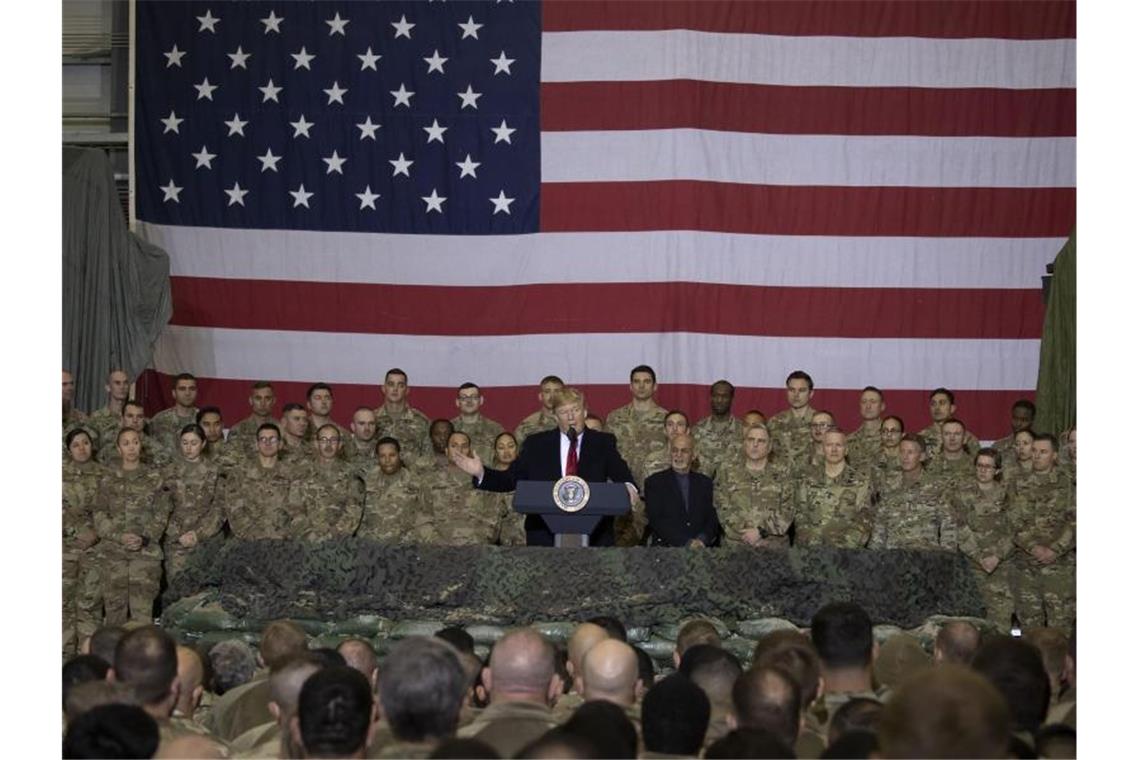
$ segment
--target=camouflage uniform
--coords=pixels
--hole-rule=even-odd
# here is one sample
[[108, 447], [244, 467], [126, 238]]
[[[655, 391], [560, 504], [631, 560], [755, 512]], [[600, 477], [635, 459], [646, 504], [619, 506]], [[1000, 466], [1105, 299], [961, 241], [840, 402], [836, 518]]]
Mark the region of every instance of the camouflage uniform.
[[344, 439], [341, 451], [341, 457], [355, 467], [359, 472], [363, 473], [376, 463], [376, 455], [375, 451], [377, 439], [373, 438], [363, 443], [359, 442], [354, 436], [350, 436]]
[[918, 479], [912, 482], [905, 479], [905, 473], [901, 471], [890, 475], [882, 484], [879, 501], [875, 506], [869, 549], [946, 549], [953, 550], [957, 547], [956, 526], [948, 503], [944, 480], [923, 470]]
[[407, 405], [401, 413], [393, 415], [388, 412], [386, 404], [375, 409], [377, 433], [377, 438], [388, 436], [395, 438], [400, 444], [401, 456], [406, 461], [423, 458], [432, 452], [429, 436], [430, 420], [420, 411]]
[[94, 451], [99, 451], [109, 442], [113, 445], [118, 431], [122, 426], [121, 422], [122, 418], [121, 412], [115, 412], [107, 405], [89, 414], [84, 427], [95, 432], [95, 437], [92, 442]]
[[925, 472], [946, 481], [947, 487], [953, 488], [965, 483], [975, 480], [975, 470], [973, 462], [974, 456], [964, 451], [957, 460], [946, 459], [941, 451], [925, 464]]
[[220, 533], [225, 518], [223, 505], [224, 481], [220, 481], [220, 470], [217, 465], [203, 461], [192, 462], [180, 457], [163, 471], [164, 484], [171, 504], [170, 518], [166, 528], [164, 544], [164, 565], [168, 583], [184, 568], [194, 547], [185, 547], [179, 541], [180, 537], [193, 531], [199, 545]]
[[364, 505], [362, 519], [357, 532], [358, 537], [387, 542], [407, 542], [413, 540], [412, 531], [420, 504], [418, 479], [408, 468], [402, 467], [393, 475], [385, 475], [377, 464], [363, 473], [364, 491]]
[[[730, 415], [720, 420], [711, 415], [697, 422], [692, 431], [696, 444], [697, 452], [702, 461], [702, 472], [715, 479], [716, 474], [723, 463], [733, 461], [740, 455], [743, 435], [743, 426], [740, 420]], [[652, 473], [647, 469], [647, 476]]]
[[813, 442], [811, 435], [811, 419], [817, 411], [809, 406], [804, 407], [804, 414], [800, 417], [795, 416], [791, 407], [771, 417], [767, 424], [772, 440], [772, 452], [791, 462], [803, 461], [809, 458]]
[[354, 534], [361, 522], [364, 500], [364, 482], [354, 467], [346, 461], [335, 459], [328, 461], [322, 459], [312, 461], [304, 467], [294, 492], [302, 510], [304, 527], [302, 537], [309, 541], [320, 541], [342, 536], [350, 536]]
[[1016, 434], [1010, 434], [996, 441], [992, 444], [992, 448], [995, 448], [1001, 454], [1003, 462], [1012, 463], [1015, 459], [1015, 440]]
[[1002, 478], [1008, 494], [1012, 494], [1015, 484], [1019, 481], [1028, 477], [1033, 473], [1031, 461], [1026, 462], [1027, 466], [1022, 466], [1016, 459], [1015, 455], [1011, 452], [1011, 456], [1008, 462], [1003, 458]]
[[147, 425], [150, 433], [159, 444], [175, 453], [179, 452], [180, 446], [179, 438], [182, 428], [188, 425], [196, 424], [197, 407], [194, 407], [191, 414], [186, 417], [178, 415], [179, 407], [173, 406], [159, 412], [152, 417]]
[[[172, 459], [170, 450], [163, 446], [155, 439], [144, 433], [139, 435], [141, 447], [140, 460], [143, 464], [157, 468], [161, 468], [171, 463]], [[118, 431], [116, 430], [109, 442], [103, 445], [99, 452], [98, 460], [105, 465], [115, 465], [121, 463], [121, 458], [117, 448], [117, 439]]]
[[795, 545], [800, 546], [832, 546], [842, 548], [859, 548], [865, 546], [870, 534], [872, 518], [870, 507], [870, 479], [846, 465], [836, 478], [829, 477], [823, 467], [807, 471], [798, 486], [795, 507]]
[[520, 422], [515, 431], [515, 435], [520, 447], [528, 436], [538, 432], [555, 429], [558, 425], [557, 416], [543, 408], [529, 415]]
[[[986, 605], [988, 618], [1003, 627], [1008, 625], [1015, 608], [1015, 590], [1016, 574], [1010, 557], [1014, 549], [1006, 511], [1007, 507], [1006, 488], [1002, 483], [995, 482], [991, 491], [982, 491], [976, 481], [962, 485], [952, 494], [951, 501], [957, 526], [959, 550], [970, 559], [976, 583]], [[981, 567], [981, 560], [995, 555], [1000, 561], [992, 573], [988, 573]]]
[[227, 472], [224, 504], [227, 519], [234, 537], [242, 540], [299, 538], [304, 526], [303, 515], [293, 493], [294, 486], [298, 478], [297, 468], [278, 460], [272, 468], [262, 467], [259, 458], [253, 458]]
[[92, 510], [103, 468], [92, 460], [81, 464], [70, 461], [63, 465], [62, 565], [63, 595], [63, 657], [70, 657], [77, 653], [77, 645], [99, 626], [101, 614], [102, 597], [95, 546], [83, 548], [78, 539], [83, 534], [95, 531]]
[[655, 443], [666, 442], [664, 424], [667, 410], [656, 404], [647, 412], [634, 411], [632, 402], [611, 412], [606, 419], [606, 429], [616, 437], [619, 453], [628, 464], [637, 484], [643, 484], [647, 474], [645, 470], [646, 458]]
[[242, 454], [251, 453], [256, 453], [256, 436], [257, 430], [262, 424], [271, 423], [277, 425], [283, 434], [284, 426], [280, 421], [275, 419], [270, 415], [262, 417], [251, 415], [240, 421], [230, 428], [226, 437], [227, 444]]
[[769, 544], [779, 543], [787, 547], [789, 540], [787, 534], [794, 518], [796, 487], [790, 468], [786, 465], [770, 461], [762, 471], [748, 469], [743, 457], [721, 466], [714, 481], [714, 501], [717, 513], [723, 525], [725, 545], [742, 545], [741, 532], [751, 528], [759, 528], [761, 539], [770, 539]]
[[233, 444], [224, 440], [214, 443], [207, 443], [204, 447], [201, 455], [203, 460], [217, 466], [223, 473], [249, 459], [249, 452], [242, 452], [239, 444]]
[[[1069, 626], [1075, 613], [1076, 518], [1075, 485], [1067, 474], [1055, 467], [1048, 473], [1036, 472], [1016, 482], [1010, 493], [1009, 518], [1013, 531], [1013, 541], [1018, 550], [1014, 559], [1021, 581], [1018, 596], [1018, 613], [1025, 625], [1044, 625], [1065, 629]], [[1037, 544], [1054, 550], [1058, 558], [1050, 565], [1041, 565], [1029, 552]]]
[[415, 522], [415, 538], [417, 542], [456, 546], [486, 544], [525, 545], [525, 536], [522, 527], [522, 517], [510, 509], [510, 494], [493, 493], [472, 488], [471, 477], [452, 465], [448, 469], [422, 474], [421, 481], [420, 505]]
[[[134, 471], [125, 471], [119, 467], [107, 467], [100, 481], [93, 509], [95, 529], [100, 539], [99, 550], [106, 625], [119, 625], [128, 621], [152, 622], [153, 604], [159, 593], [163, 557], [161, 541], [169, 516], [170, 503], [165, 494], [161, 472], [153, 468], [140, 466]], [[120, 539], [124, 533], [133, 533], [143, 538], [144, 544], [138, 551], [127, 550]]]
[[858, 429], [848, 435], [846, 441], [848, 462], [853, 466], [866, 472], [873, 466], [881, 449], [881, 434], [878, 426], [873, 430], [868, 430], [861, 425]]
[[[942, 445], [941, 423], [934, 422], [918, 434], [926, 443], [925, 453], [927, 461], [931, 461], [941, 451]], [[964, 447], [970, 462], [980, 449], [980, 444], [977, 438], [968, 431], [964, 431]]]
[[455, 431], [466, 433], [470, 439], [472, 453], [476, 453], [485, 464], [494, 461], [494, 443], [497, 436], [503, 432], [503, 427], [499, 423], [480, 414], [474, 423], [464, 422], [462, 415], [452, 418], [451, 422]]

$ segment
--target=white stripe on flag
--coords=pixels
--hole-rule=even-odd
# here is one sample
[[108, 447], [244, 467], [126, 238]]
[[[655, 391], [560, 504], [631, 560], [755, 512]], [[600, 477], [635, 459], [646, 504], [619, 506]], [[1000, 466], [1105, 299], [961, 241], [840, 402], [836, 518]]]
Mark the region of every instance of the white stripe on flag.
[[1075, 40], [948, 39], [899, 37], [782, 36], [701, 32], [689, 30], [607, 31], [547, 32], [542, 35], [541, 82], [634, 81], [689, 79], [732, 83], [813, 86], [1037, 89], [1042, 88], [1075, 88]]
[[734, 183], [812, 186], [999, 187], [1075, 187], [1075, 137], [1032, 138], [810, 135], [773, 135], [690, 129], [545, 132], [541, 140], [543, 182], [575, 182], [693, 180]]
[[171, 253], [171, 275], [188, 277], [455, 286], [501, 286], [566, 282], [569, 271], [595, 282], [662, 282], [677, 281], [787, 287], [1037, 288], [1048, 264], [1066, 242], [1064, 238], [922, 238], [749, 235], [685, 231], [587, 233], [550, 233], [510, 236], [445, 236], [186, 227], [139, 222], [137, 233]]
[[525, 335], [490, 337], [387, 335], [198, 328], [169, 325], [155, 347], [154, 364], [159, 371], [171, 373], [186, 371], [205, 377], [364, 384], [376, 382], [393, 363], [408, 371], [418, 385], [452, 387], [477, 368], [485, 386], [527, 386], [546, 374], [556, 373], [572, 384], [621, 384], [628, 381], [628, 367], [645, 362], [655, 367], [662, 382], [704, 384], [729, 376], [741, 385], [780, 388], [790, 368], [804, 368], [826, 388], [860, 388], [868, 384], [893, 389], [927, 389], [939, 386], [988, 390], [1018, 390], [1035, 387], [1039, 340], [781, 338], [687, 333]]

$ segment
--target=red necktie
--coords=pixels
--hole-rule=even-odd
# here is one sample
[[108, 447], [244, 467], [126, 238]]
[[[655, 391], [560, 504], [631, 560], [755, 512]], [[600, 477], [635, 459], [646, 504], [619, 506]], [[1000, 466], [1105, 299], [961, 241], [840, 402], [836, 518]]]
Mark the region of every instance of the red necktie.
[[578, 457], [576, 436], [571, 438], [566, 461], [565, 472], [566, 476], [578, 475]]

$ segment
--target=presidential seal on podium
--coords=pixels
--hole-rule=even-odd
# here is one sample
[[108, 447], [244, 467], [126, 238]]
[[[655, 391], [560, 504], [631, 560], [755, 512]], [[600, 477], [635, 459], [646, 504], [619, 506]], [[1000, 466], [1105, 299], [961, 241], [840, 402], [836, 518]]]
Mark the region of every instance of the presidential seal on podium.
[[585, 508], [590, 498], [590, 491], [589, 484], [581, 477], [570, 475], [562, 478], [555, 482], [552, 490], [553, 500], [560, 510], [570, 513], [575, 513]]

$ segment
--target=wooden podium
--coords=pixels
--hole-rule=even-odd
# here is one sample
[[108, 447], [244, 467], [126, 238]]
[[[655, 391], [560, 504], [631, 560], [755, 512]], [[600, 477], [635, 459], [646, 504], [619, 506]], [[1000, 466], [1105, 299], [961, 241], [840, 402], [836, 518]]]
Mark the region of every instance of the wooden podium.
[[554, 546], [560, 548], [580, 548], [589, 546], [589, 536], [603, 517], [622, 515], [629, 511], [630, 505], [629, 491], [624, 483], [588, 483], [589, 498], [585, 506], [577, 511], [567, 511], [558, 505], [554, 497], [555, 481], [518, 481], [513, 502], [515, 511], [523, 515], [539, 515], [555, 537]]

